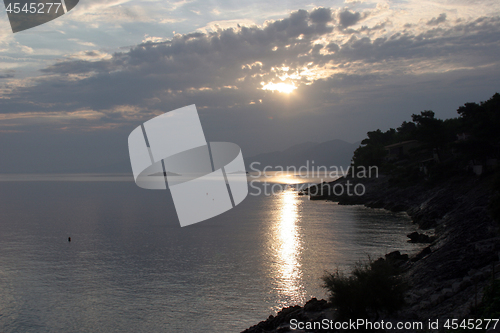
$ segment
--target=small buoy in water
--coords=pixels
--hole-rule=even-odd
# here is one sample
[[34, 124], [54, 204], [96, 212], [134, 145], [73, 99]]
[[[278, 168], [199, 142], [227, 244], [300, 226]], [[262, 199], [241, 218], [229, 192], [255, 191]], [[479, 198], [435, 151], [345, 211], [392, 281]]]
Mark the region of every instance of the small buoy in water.
[[71, 237], [68, 237], [68, 242], [71, 242]]

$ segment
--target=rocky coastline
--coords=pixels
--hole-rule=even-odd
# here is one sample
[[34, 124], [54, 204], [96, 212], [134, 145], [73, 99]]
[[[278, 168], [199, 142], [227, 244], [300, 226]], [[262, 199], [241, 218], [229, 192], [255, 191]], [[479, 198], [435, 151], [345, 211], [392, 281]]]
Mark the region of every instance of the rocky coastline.
[[[388, 256], [398, 256], [404, 269], [403, 276], [410, 287], [405, 296], [406, 306], [388, 320], [418, 320], [425, 321], [437, 319], [444, 320], [450, 318], [467, 319], [473, 309], [480, 304], [484, 289], [494, 278], [499, 276], [500, 266], [499, 260], [500, 242], [497, 224], [490, 215], [489, 204], [492, 193], [491, 184], [493, 175], [486, 175], [479, 177], [465, 174], [459, 176], [455, 176], [436, 184], [422, 182], [404, 187], [393, 184], [391, 177], [381, 175], [371, 178], [344, 177], [330, 183], [322, 183], [305, 190], [301, 194], [310, 195], [311, 199], [332, 201], [342, 205], [363, 205], [373, 208], [381, 208], [393, 211], [406, 211], [421, 230], [416, 234], [408, 235], [410, 241], [428, 243], [421, 252], [411, 258], [394, 252]], [[303, 306], [298, 305], [282, 309], [279, 313], [244, 331], [248, 333], [277, 332], [291, 332], [290, 321], [294, 319], [305, 321], [335, 320], [335, 311], [327, 301], [312, 299]], [[348, 195], [346, 190], [342, 195], [336, 195], [333, 189], [349, 185], [362, 184], [364, 191], [362, 196]], [[313, 329], [306, 332], [327, 332], [330, 330]]]

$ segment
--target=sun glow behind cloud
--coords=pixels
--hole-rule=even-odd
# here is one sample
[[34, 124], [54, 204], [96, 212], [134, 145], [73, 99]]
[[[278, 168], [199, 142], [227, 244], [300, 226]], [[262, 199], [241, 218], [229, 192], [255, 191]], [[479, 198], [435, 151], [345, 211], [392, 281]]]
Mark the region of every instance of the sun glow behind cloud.
[[267, 84], [263, 83], [260, 83], [263, 85], [262, 89], [264, 90], [277, 91], [283, 93], [289, 94], [298, 88], [293, 84], [281, 82], [279, 83], [273, 83], [271, 82]]

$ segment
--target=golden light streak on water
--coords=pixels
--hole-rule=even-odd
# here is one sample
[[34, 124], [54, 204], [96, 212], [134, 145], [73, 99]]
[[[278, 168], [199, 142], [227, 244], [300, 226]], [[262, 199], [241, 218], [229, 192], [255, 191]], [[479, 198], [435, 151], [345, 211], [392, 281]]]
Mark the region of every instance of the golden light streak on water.
[[295, 191], [287, 190], [278, 195], [279, 205], [279, 209], [275, 223], [272, 229], [273, 249], [275, 254], [276, 262], [275, 270], [277, 287], [278, 292], [283, 295], [288, 300], [288, 304], [278, 304], [279, 307], [292, 304], [300, 304], [305, 300], [304, 289], [302, 281], [301, 259], [302, 249], [298, 223], [299, 219], [299, 209], [300, 201]]

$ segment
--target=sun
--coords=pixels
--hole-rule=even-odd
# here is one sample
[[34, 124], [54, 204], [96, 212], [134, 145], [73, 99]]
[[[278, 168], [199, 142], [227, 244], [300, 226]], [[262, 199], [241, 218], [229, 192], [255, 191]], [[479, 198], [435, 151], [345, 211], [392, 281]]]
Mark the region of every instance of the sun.
[[261, 84], [263, 85], [262, 89], [264, 90], [277, 91], [283, 93], [289, 94], [298, 88], [293, 84], [280, 82], [280, 83], [272, 83], [265, 84], [263, 81]]

